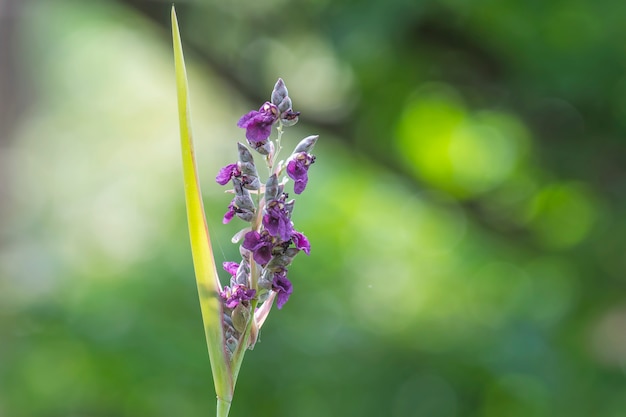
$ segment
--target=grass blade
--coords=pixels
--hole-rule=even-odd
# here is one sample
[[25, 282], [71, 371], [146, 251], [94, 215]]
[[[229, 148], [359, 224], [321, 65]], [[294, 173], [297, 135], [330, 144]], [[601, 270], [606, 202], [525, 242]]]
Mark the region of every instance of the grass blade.
[[171, 13], [179, 118], [186, 204], [191, 247], [204, 327], [218, 402], [218, 417], [227, 416], [233, 394], [234, 384], [228, 359], [224, 350], [224, 336], [221, 323], [223, 311], [219, 296], [220, 286], [202, 201], [192, 138], [189, 102], [189, 91], [179, 29], [174, 6]]

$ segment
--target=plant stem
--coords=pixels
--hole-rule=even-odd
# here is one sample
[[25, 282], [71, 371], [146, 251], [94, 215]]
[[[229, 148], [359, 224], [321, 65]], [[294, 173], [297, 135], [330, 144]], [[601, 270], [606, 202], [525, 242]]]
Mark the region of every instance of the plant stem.
[[218, 397], [217, 400], [217, 408], [216, 417], [228, 417], [231, 404], [231, 403]]
[[282, 122], [279, 121], [279, 123], [277, 129], [278, 134], [277, 137], [275, 144], [275, 148], [273, 157], [269, 161], [268, 159], [268, 164], [269, 174], [271, 175], [278, 158], [278, 155], [282, 149], [281, 141], [283, 132], [283, 126]]

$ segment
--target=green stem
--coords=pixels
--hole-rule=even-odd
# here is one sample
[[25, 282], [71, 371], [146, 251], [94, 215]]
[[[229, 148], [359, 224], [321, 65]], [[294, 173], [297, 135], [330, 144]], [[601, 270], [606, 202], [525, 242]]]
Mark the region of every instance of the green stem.
[[230, 402], [222, 399], [218, 397], [217, 400], [217, 408], [216, 417], [228, 417], [231, 404]]
[[277, 136], [275, 148], [273, 157], [268, 162], [269, 175], [271, 175], [279, 154], [282, 149], [281, 141], [283, 132], [283, 126], [282, 122], [279, 121], [279, 123], [277, 129], [278, 134]]

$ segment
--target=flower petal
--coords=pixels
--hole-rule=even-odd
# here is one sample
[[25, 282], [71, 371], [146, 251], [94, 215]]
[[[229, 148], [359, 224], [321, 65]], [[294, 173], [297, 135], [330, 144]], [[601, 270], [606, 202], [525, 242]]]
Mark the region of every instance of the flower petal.
[[232, 276], [235, 276], [239, 267], [239, 264], [235, 262], [225, 261], [227, 262], [223, 262], [223, 269], [227, 272]]
[[286, 272], [275, 274], [274, 279], [272, 284], [272, 288], [277, 294], [277, 308], [281, 309], [288, 300], [293, 291], [293, 287], [291, 283], [286, 276]]
[[292, 237], [293, 241], [297, 249], [301, 250], [307, 254], [308, 255], [310, 255], [310, 243], [305, 235], [299, 232], [293, 232]]

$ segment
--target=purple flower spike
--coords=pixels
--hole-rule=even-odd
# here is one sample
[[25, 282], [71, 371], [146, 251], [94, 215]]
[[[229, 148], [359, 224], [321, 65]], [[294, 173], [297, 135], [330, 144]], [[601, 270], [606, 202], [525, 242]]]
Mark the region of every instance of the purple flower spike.
[[308, 170], [310, 165], [315, 162], [315, 156], [305, 152], [301, 152], [292, 157], [287, 164], [286, 170], [289, 177], [295, 181], [294, 188], [294, 192], [297, 194], [301, 194], [304, 190], [308, 181]]
[[227, 286], [220, 293], [220, 295], [224, 301], [226, 307], [230, 309], [234, 309], [238, 304], [243, 303], [245, 304], [249, 301], [253, 299], [256, 294], [256, 290], [250, 289], [243, 285], [239, 284], [231, 288]]
[[280, 115], [277, 106], [271, 103], [265, 102], [258, 111], [251, 111], [240, 118], [237, 124], [238, 127], [246, 129], [246, 138], [253, 143], [261, 142], [267, 140], [271, 133], [271, 127], [278, 119]]
[[307, 255], [310, 255], [310, 244], [306, 236], [303, 234], [299, 232], [294, 232], [292, 235], [292, 239], [297, 249], [300, 250], [304, 251]]
[[285, 209], [284, 203], [279, 200], [273, 200], [268, 204], [262, 221], [263, 225], [270, 235], [278, 237], [285, 242], [289, 240], [294, 231], [293, 226], [288, 213]]
[[272, 284], [272, 288], [277, 294], [277, 308], [281, 309], [288, 300], [293, 291], [293, 287], [291, 283], [286, 276], [286, 271], [275, 274]]
[[261, 265], [267, 264], [271, 258], [272, 254], [273, 244], [271, 236], [266, 233], [262, 234], [255, 231], [249, 231], [244, 237], [243, 248], [247, 249], [253, 252], [253, 257], [256, 262]]
[[[235, 216], [248, 223], [247, 227], [236, 234], [232, 241], [239, 242], [240, 262], [223, 262], [223, 267], [230, 275], [230, 283], [219, 290], [220, 307], [223, 313], [224, 348], [231, 362], [241, 347], [242, 338], [248, 330], [251, 336], [245, 341], [252, 349], [259, 331], [276, 300], [276, 309], [282, 309], [293, 292], [293, 285], [287, 277], [290, 264], [301, 251], [310, 256], [311, 246], [308, 237], [296, 230], [292, 218], [296, 202], [286, 193], [301, 194], [308, 186], [308, 170], [317, 158], [312, 154], [319, 135], [310, 135], [301, 140], [285, 158], [279, 160], [278, 155], [282, 148], [280, 139], [284, 129], [297, 123], [301, 112], [294, 111], [292, 99], [283, 80], [279, 78], [276, 83], [269, 99], [259, 108], [246, 113], [237, 122], [237, 126], [245, 130], [246, 140], [237, 143], [238, 157], [237, 161], [220, 169], [215, 178], [217, 183], [233, 188], [228, 191], [234, 194], [223, 219], [223, 223], [229, 223]], [[265, 180], [259, 177], [253, 154], [262, 158], [269, 171], [269, 177]], [[279, 138], [271, 139], [274, 124], [279, 128]], [[292, 181], [294, 185], [287, 190], [285, 184]], [[256, 324], [251, 331], [251, 323]]]
[[241, 172], [238, 167], [236, 163], [234, 164], [230, 164], [220, 169], [216, 177], [216, 182], [221, 185], [225, 185], [229, 182], [232, 177], [240, 176]]

